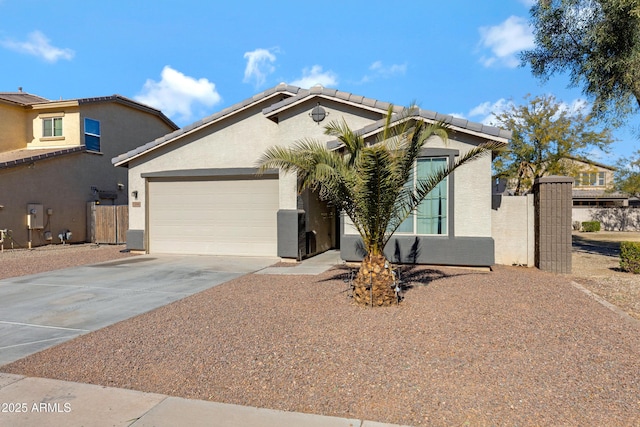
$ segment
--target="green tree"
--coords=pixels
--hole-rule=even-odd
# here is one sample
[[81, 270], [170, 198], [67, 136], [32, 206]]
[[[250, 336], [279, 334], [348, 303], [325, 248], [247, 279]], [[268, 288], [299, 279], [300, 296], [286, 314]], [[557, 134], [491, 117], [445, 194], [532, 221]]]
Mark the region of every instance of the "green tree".
[[512, 138], [509, 148], [496, 156], [493, 166], [496, 176], [508, 179], [516, 195], [526, 194], [530, 190], [535, 179], [550, 175], [573, 175], [577, 172], [571, 162], [565, 161], [571, 157], [587, 157], [589, 151], [595, 148], [606, 150], [608, 145], [613, 141], [609, 129], [593, 130], [598, 125], [596, 121], [580, 112], [571, 112], [551, 94], [532, 98], [525, 97], [528, 103], [521, 105], [511, 104], [509, 108], [495, 117], [499, 126], [512, 130]]
[[618, 161], [617, 165], [617, 169], [614, 175], [613, 190], [626, 194], [632, 197], [640, 198], [640, 150], [638, 150], [628, 159]]
[[412, 176], [413, 167], [421, 148], [433, 135], [447, 141], [447, 126], [442, 123], [427, 124], [419, 119], [411, 119], [413, 108], [405, 109], [398, 115], [393, 115], [390, 107], [377, 144], [366, 144], [363, 136], [354, 131], [343, 121], [334, 121], [325, 126], [325, 134], [336, 137], [342, 144], [341, 150], [328, 150], [325, 144], [313, 139], [298, 140], [292, 147], [271, 147], [259, 158], [258, 165], [261, 171], [271, 168], [279, 168], [284, 171], [297, 174], [300, 191], [307, 189], [317, 190], [322, 198], [331, 202], [349, 217], [362, 238], [366, 255], [355, 279], [354, 300], [361, 305], [390, 305], [397, 299], [392, 286], [393, 277], [383, 251], [391, 236], [437, 185], [457, 168], [500, 147], [499, 143], [489, 143], [473, 148], [462, 155], [453, 166], [440, 169], [426, 179], [419, 179], [414, 189], [406, 184]]
[[640, 3], [636, 0], [538, 0], [531, 10], [536, 47], [521, 54], [522, 65], [531, 65], [533, 74], [546, 80], [558, 72], [569, 72], [572, 87], [582, 87], [583, 92], [593, 103], [593, 113], [600, 118], [606, 117], [619, 124], [621, 119], [640, 107]]

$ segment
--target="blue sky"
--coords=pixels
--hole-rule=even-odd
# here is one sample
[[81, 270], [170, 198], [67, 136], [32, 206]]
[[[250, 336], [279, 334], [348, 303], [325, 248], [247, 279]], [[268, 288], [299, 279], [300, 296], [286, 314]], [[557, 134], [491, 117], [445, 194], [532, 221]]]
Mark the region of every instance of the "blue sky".
[[[528, 22], [531, 0], [506, 0], [433, 2], [427, 1], [410, 2], [327, 0], [322, 2], [264, 1], [140, 0], [0, 0], [0, 62], [2, 66], [0, 91], [23, 91], [51, 99], [68, 99], [119, 94], [159, 108], [181, 127], [282, 82], [307, 87], [318, 84], [400, 105], [416, 102], [423, 108], [491, 124], [491, 114], [500, 111], [509, 102], [524, 103], [524, 95], [553, 94], [570, 108], [584, 102], [579, 88], [567, 89], [568, 78], [559, 75], [544, 83], [532, 77], [529, 68], [518, 67], [517, 52], [532, 47], [533, 40]], [[614, 132], [619, 141], [612, 146], [612, 155], [593, 154], [597, 159], [608, 164], [640, 148], [630, 128], [638, 122], [636, 118], [627, 128]]]

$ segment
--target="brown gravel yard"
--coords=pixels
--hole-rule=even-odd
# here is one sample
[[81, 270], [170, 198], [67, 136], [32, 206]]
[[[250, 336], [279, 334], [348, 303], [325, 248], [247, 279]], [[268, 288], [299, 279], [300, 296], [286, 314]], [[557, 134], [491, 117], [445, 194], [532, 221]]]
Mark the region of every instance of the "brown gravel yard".
[[556, 275], [519, 267], [498, 267], [492, 272], [460, 269], [420, 267], [407, 274], [410, 287], [401, 306], [370, 310], [350, 305], [341, 269], [337, 268], [318, 276], [286, 276], [248, 275], [107, 328], [86, 335], [3, 367], [0, 371], [98, 384], [214, 401], [414, 425], [563, 425], [640, 426], [640, 322], [622, 318], [570, 284], [587, 280], [579, 277]]
[[31, 250], [25, 249], [17, 249], [13, 250], [5, 248], [0, 254], [0, 279], [39, 273], [57, 269], [101, 262], [135, 255], [125, 251], [125, 245], [68, 244], [66, 245], [51, 245], [38, 247]]
[[572, 269], [575, 280], [590, 291], [611, 303], [619, 307], [633, 317], [640, 320], [640, 276], [621, 271], [620, 267], [619, 249], [621, 241], [640, 241], [640, 233], [634, 232], [609, 232], [585, 233], [575, 232], [573, 238], [573, 248]]

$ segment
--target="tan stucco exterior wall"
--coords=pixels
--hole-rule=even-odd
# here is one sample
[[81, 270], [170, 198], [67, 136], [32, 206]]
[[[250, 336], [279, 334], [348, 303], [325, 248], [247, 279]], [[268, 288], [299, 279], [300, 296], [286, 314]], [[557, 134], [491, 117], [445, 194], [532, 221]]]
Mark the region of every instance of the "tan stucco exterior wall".
[[16, 107], [0, 103], [0, 152], [10, 151], [25, 148], [27, 140], [27, 115], [23, 107]]
[[[80, 118], [80, 112], [77, 106], [65, 107], [67, 108], [43, 110], [29, 111], [28, 116], [32, 126], [29, 128], [28, 141], [28, 148], [47, 148], [77, 146], [82, 145], [80, 134], [81, 130]], [[42, 119], [52, 117], [62, 117], [62, 122], [63, 128], [61, 137], [43, 137], [43, 128]]]
[[[81, 167], [87, 154], [78, 153], [59, 158], [39, 161], [31, 165], [25, 165], [8, 169], [0, 170], [0, 204], [5, 206], [0, 211], [0, 229], [11, 230], [17, 247], [27, 247], [28, 235], [26, 224], [27, 203], [42, 204], [45, 212], [49, 209], [53, 209], [53, 215], [45, 217], [45, 229], [32, 232], [33, 247], [51, 243], [44, 240], [43, 231], [50, 231], [54, 238], [53, 243], [60, 243], [57, 235], [62, 231], [68, 229], [73, 233], [72, 241], [83, 241], [86, 233], [86, 203], [92, 196], [89, 186], [90, 168]], [[5, 247], [10, 247], [10, 243], [5, 241]]]
[[471, 237], [491, 237], [491, 156], [489, 155], [463, 166], [455, 172], [455, 187], [454, 191], [455, 197], [455, 235]]
[[[96, 195], [90, 188], [117, 193], [116, 201], [102, 200], [103, 204], [127, 204], [129, 192], [127, 188], [128, 175], [126, 169], [114, 167], [111, 162], [112, 157], [141, 145], [172, 130], [170, 126], [155, 115], [112, 102], [86, 104], [72, 112], [64, 111], [64, 138], [62, 146], [83, 144], [83, 118], [88, 117], [101, 121], [101, 153], [77, 153], [34, 162], [29, 165], [0, 169], [0, 205], [5, 206], [0, 211], [0, 229], [12, 230], [15, 241], [20, 245], [27, 245], [26, 212], [28, 203], [43, 204], [45, 211], [50, 207], [54, 214], [49, 218], [49, 226], [42, 231], [49, 231], [54, 235], [53, 243], [59, 243], [57, 236], [64, 228], [73, 232], [72, 242], [86, 241], [86, 203], [95, 200]], [[41, 123], [40, 114], [47, 114], [40, 111], [30, 113], [29, 131], [38, 131], [41, 136]], [[33, 246], [49, 243], [43, 240], [42, 232], [33, 231]], [[39, 142], [35, 145], [50, 147]]]
[[[324, 143], [336, 139], [324, 134], [325, 126], [331, 122], [345, 120], [349, 125], [351, 129], [359, 129], [381, 119], [382, 115], [377, 112], [369, 111], [328, 100], [321, 100], [320, 104], [328, 114], [322, 122], [316, 123], [309, 115], [310, 111], [319, 103], [318, 99], [311, 99], [287, 110], [279, 115], [278, 132], [278, 141], [273, 144], [288, 146], [303, 138], [312, 138]], [[281, 176], [280, 189], [280, 209], [296, 209], [296, 178], [292, 176]]]

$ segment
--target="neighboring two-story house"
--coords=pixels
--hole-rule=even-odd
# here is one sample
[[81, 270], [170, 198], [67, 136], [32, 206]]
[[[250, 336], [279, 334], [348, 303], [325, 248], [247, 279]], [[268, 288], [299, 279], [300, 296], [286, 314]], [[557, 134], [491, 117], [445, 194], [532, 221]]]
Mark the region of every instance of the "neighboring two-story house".
[[136, 147], [145, 142], [176, 130], [177, 126], [160, 111], [118, 95], [102, 97], [52, 101], [20, 91], [18, 92], [0, 92], [0, 228], [5, 247], [27, 247], [60, 242], [58, 236], [64, 232], [71, 242], [84, 242], [87, 238], [87, 202], [124, 205], [128, 203], [128, 179], [126, 170], [112, 167], [111, 160], [113, 156]]
[[573, 207], [614, 207], [629, 206], [629, 197], [623, 194], [611, 191], [616, 168], [589, 160], [572, 157], [566, 160], [570, 162], [578, 169], [574, 174], [575, 181], [573, 187]]
[[[606, 165], [582, 158], [568, 156], [560, 160], [564, 173], [561, 175], [574, 177], [574, 181], [572, 190], [573, 202], [573, 207], [614, 207], [629, 206], [629, 197], [623, 194], [611, 191], [614, 177], [615, 168], [611, 166]], [[517, 183], [516, 179], [501, 180], [494, 189], [494, 193], [514, 194]]]

